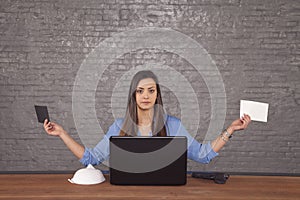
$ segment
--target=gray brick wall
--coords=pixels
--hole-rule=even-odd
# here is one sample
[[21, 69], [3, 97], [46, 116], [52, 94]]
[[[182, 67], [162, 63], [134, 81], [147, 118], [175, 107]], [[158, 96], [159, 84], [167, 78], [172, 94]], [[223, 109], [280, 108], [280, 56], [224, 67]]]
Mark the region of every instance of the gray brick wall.
[[[62, 124], [72, 137], [81, 142], [75, 126], [72, 108], [72, 91], [77, 72], [84, 60], [103, 40], [123, 31], [141, 27], [153, 27], [170, 28], [189, 36], [204, 47], [215, 63], [222, 76], [226, 93], [226, 117], [224, 126], [229, 125], [232, 120], [239, 116], [239, 99], [246, 99], [270, 103], [269, 118], [268, 123], [253, 122], [247, 130], [237, 133], [221, 152], [219, 156], [207, 165], [199, 164], [189, 160], [188, 170], [205, 170], [245, 172], [300, 173], [300, 156], [299, 117], [300, 113], [299, 32], [300, 2], [292, 0], [198, 0], [144, 0], [108, 0], [103, 1], [89, 0], [85, 1], [73, 0], [16, 0], [12, 1], [0, 0], [0, 72], [0, 110], [0, 171], [50, 171], [76, 170], [82, 166], [70, 152], [59, 138], [47, 136], [38, 122], [32, 105], [39, 104], [48, 105], [52, 120]], [[176, 70], [189, 81], [198, 99], [201, 112], [197, 139], [202, 140], [211, 118], [211, 98], [204, 79], [187, 60], [173, 53], [155, 49], [139, 49], [116, 58], [105, 71], [98, 84], [95, 99], [96, 115], [102, 128], [105, 132], [114, 120], [111, 98], [114, 87], [123, 74], [137, 65], [144, 65], [151, 61], [164, 64]], [[174, 92], [163, 86], [165, 108], [170, 114], [180, 117], [182, 109]], [[184, 125], [188, 128], [193, 125], [188, 122]], [[193, 112], [192, 104], [188, 111]], [[182, 89], [178, 82], [178, 90]], [[106, 170], [105, 166], [98, 167]]]

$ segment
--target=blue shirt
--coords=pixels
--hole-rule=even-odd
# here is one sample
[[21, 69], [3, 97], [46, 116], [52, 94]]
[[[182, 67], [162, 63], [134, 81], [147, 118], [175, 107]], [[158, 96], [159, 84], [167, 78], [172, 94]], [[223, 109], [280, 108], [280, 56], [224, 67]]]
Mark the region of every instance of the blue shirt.
[[[212, 159], [218, 155], [212, 148], [210, 143], [204, 144], [200, 143], [191, 136], [184, 127], [179, 119], [168, 115], [166, 117], [166, 128], [168, 136], [183, 136], [187, 137], [188, 145], [187, 155], [189, 159], [202, 163], [209, 163]], [[101, 163], [109, 158], [109, 138], [112, 136], [118, 136], [124, 120], [122, 119], [117, 119], [110, 127], [107, 133], [105, 134], [103, 139], [93, 148], [86, 148], [83, 156], [79, 161], [86, 166], [89, 164], [96, 165]]]

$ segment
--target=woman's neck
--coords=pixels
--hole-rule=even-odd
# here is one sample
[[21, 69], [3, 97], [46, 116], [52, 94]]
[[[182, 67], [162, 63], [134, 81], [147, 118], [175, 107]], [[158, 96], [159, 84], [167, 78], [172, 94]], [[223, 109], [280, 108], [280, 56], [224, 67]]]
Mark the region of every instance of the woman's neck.
[[138, 109], [138, 125], [141, 126], [150, 126], [152, 124], [153, 118], [153, 112], [154, 114], [153, 110], [155, 109], [144, 110]]

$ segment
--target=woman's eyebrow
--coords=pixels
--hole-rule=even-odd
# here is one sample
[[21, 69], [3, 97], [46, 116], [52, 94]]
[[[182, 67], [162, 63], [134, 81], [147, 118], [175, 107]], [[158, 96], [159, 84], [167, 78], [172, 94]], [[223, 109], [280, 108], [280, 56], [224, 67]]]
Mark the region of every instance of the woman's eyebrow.
[[[137, 89], [146, 89], [144, 87], [138, 86]], [[154, 86], [152, 86], [147, 89], [152, 89], [156, 87]]]
[[146, 88], [150, 89], [151, 88], [155, 88], [155, 85], [153, 85], [149, 87], [137, 86], [137, 88], [145, 89]]

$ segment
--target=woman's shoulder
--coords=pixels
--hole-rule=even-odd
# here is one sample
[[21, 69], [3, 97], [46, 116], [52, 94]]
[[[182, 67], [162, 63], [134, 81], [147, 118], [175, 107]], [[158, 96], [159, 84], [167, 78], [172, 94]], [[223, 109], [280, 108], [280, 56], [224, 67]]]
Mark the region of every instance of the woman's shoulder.
[[121, 129], [122, 126], [124, 121], [124, 118], [116, 118], [113, 124], [111, 125], [114, 126], [119, 127]]
[[117, 118], [111, 125], [108, 130], [106, 134], [106, 136], [110, 137], [111, 136], [115, 136], [119, 135], [120, 129], [121, 131], [122, 125], [124, 120], [121, 118]]
[[167, 119], [166, 118], [167, 123], [180, 124], [181, 122], [182, 121], [178, 118], [174, 116], [168, 115], [166, 115]]

